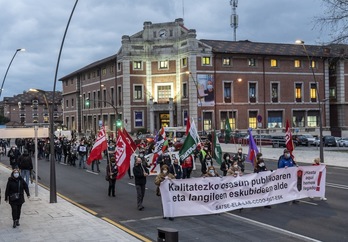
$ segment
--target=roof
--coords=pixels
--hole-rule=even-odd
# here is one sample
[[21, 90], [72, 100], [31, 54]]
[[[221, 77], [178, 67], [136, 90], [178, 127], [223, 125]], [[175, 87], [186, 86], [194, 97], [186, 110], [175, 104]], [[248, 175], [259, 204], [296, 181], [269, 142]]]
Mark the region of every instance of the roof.
[[[307, 56], [302, 45], [298, 44], [292, 44], [270, 43], [252, 42], [247, 40], [243, 41], [234, 41], [218, 40], [214, 40], [200, 39], [201, 42], [208, 45], [212, 47], [213, 52], [220, 53], [244, 54], [257, 55], [280, 56]], [[307, 51], [310, 56], [321, 57], [329, 55], [324, 51], [330, 46], [310, 45], [305, 45]]]
[[[19, 102], [21, 102], [23, 104], [29, 103], [31, 104], [33, 99], [38, 99], [39, 101], [39, 103], [45, 103], [44, 97], [42, 93], [36, 92], [31, 92], [27, 91], [29, 92], [24, 92], [21, 94], [15, 95], [12, 97], [4, 97], [3, 101], [3, 105], [5, 103], [12, 103], [16, 104]], [[55, 98], [55, 103], [60, 103], [62, 98], [62, 94], [60, 91], [56, 91]], [[48, 103], [52, 103], [52, 101], [53, 91], [45, 91]]]

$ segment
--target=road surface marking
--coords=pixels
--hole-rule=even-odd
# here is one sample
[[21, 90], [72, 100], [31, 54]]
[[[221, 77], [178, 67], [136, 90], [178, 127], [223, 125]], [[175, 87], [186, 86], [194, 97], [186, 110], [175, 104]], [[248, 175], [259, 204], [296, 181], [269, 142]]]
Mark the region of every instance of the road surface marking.
[[107, 222], [117, 227], [127, 233], [145, 242], [150, 242], [152, 241], [147, 238], [133, 231], [118, 223], [114, 222], [114, 221], [109, 219], [105, 217], [100, 218]]
[[320, 242], [320, 240], [315, 240], [317, 239], [312, 238], [302, 235], [296, 233], [283, 229], [267, 224], [250, 219], [237, 215], [229, 213], [224, 213], [227, 215], [243, 221], [248, 223], [255, 224], [260, 225], [258, 226], [264, 227], [271, 230], [277, 231], [284, 234], [289, 235], [296, 238], [302, 239], [306, 241]]

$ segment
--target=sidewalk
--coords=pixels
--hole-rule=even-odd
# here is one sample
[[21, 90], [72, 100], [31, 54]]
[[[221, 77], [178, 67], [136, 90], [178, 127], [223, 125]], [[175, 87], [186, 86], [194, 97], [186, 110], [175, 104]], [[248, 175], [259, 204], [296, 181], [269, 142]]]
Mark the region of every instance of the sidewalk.
[[62, 241], [103, 241], [107, 242], [114, 241], [126, 242], [131, 241], [141, 241], [113, 225], [87, 212], [57, 196], [57, 203], [49, 203], [49, 191], [39, 186], [38, 189], [38, 197], [35, 197], [35, 187], [33, 183], [29, 185], [31, 196], [29, 200], [25, 195], [25, 202], [22, 207], [20, 226], [16, 228], [12, 228], [11, 206], [3, 200], [8, 177], [10, 176], [10, 170], [0, 164], [0, 185], [2, 197], [0, 207], [0, 242], [17, 241], [31, 241], [35, 242]]
[[[337, 150], [324, 150], [324, 164], [334, 166], [344, 167], [348, 167], [348, 151], [344, 151], [338, 147]], [[295, 149], [293, 152], [296, 161], [304, 163], [312, 164], [314, 159], [315, 158], [320, 156], [319, 147], [308, 147], [302, 149], [302, 148]], [[283, 153], [284, 148], [273, 148], [269, 146], [262, 147], [258, 146], [259, 152], [263, 153], [263, 158], [278, 161], [278, 159]], [[232, 153], [236, 153], [239, 147], [243, 147], [243, 153], [246, 154], [248, 153], [249, 146], [242, 146], [239, 144], [228, 144], [220, 143], [222, 150], [223, 155], [225, 152]]]

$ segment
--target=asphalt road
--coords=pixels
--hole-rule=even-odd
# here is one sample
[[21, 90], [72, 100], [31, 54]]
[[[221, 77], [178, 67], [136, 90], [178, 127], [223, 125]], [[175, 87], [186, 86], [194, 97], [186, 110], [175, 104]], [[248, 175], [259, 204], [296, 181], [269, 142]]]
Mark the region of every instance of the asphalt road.
[[[152, 240], [157, 242], [157, 227], [170, 227], [178, 230], [180, 241], [275, 241], [348, 241], [348, 233], [346, 229], [348, 225], [348, 210], [346, 205], [348, 200], [348, 168], [327, 167], [326, 201], [304, 199], [298, 204], [286, 203], [272, 206], [272, 209], [260, 208], [245, 209], [216, 215], [185, 217], [175, 218], [174, 222], [162, 218], [162, 211], [160, 198], [155, 195], [154, 177], [149, 177], [144, 201], [145, 211], [136, 210], [136, 193], [134, 185], [134, 179], [129, 179], [127, 175], [116, 184], [116, 197], [107, 197], [108, 184], [105, 180], [105, 161], [101, 162], [101, 173], [97, 174], [81, 169], [56, 163], [57, 192], [96, 212], [98, 217], [106, 217], [125, 226], [138, 233]], [[40, 183], [49, 187], [49, 162], [40, 159], [39, 168]], [[275, 169], [276, 163], [271, 161], [267, 161], [268, 169]], [[1, 158], [2, 162], [8, 165], [7, 159]], [[193, 176], [199, 176], [198, 170]], [[251, 166], [246, 168], [251, 172]]]

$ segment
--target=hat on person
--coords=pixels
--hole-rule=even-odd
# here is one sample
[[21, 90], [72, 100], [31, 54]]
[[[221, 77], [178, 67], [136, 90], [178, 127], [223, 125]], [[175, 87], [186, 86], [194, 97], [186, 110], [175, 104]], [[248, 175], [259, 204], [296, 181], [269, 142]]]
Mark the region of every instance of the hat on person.
[[289, 150], [285, 148], [283, 153], [289, 153]]

